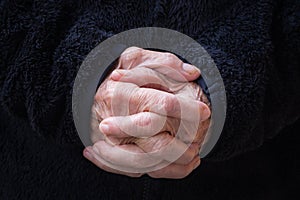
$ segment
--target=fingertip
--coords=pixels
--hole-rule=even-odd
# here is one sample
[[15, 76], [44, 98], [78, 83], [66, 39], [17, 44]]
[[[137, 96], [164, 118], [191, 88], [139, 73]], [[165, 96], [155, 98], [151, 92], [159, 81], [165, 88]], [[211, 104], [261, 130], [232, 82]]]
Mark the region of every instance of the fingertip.
[[200, 117], [202, 121], [206, 120], [210, 117], [211, 113], [210, 108], [205, 104], [206, 103], [200, 102], [201, 106], [200, 104]]
[[201, 75], [200, 69], [199, 69], [195, 66], [187, 63], [183, 63], [182, 66], [183, 71], [186, 73], [189, 78], [192, 78], [188, 81], [191, 81], [191, 79], [194, 80], [200, 76], [200, 73]]
[[92, 160], [93, 158], [93, 154], [92, 153], [93, 151], [91, 146], [89, 146], [85, 148], [83, 152], [84, 157], [88, 159], [88, 160]]
[[210, 117], [211, 113], [211, 112], [208, 106], [206, 104], [204, 111], [203, 112], [206, 120], [207, 119]]
[[121, 78], [124, 74], [122, 71], [123, 70], [117, 69], [113, 71], [111, 75], [111, 79], [115, 80], [116, 81], [120, 80]]
[[99, 124], [99, 128], [100, 132], [107, 136], [114, 135], [115, 135], [119, 133], [120, 133], [120, 129], [121, 123], [118, 119], [118, 117], [110, 117], [105, 119]]

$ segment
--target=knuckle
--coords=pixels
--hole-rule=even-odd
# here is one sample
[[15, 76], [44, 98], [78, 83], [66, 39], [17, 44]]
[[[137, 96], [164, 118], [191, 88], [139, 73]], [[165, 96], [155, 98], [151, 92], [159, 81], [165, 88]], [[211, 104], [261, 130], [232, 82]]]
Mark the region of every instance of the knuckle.
[[109, 109], [110, 107], [111, 100], [112, 100], [114, 95], [113, 93], [109, 93], [105, 91], [106, 92], [100, 93], [99, 92], [96, 96], [95, 94], [94, 100], [95, 110], [97, 114], [102, 113], [103, 113], [103, 109]]
[[106, 82], [101, 85], [100, 86], [97, 91], [94, 97], [94, 100], [97, 101], [103, 101], [108, 98], [110, 98], [113, 94], [112, 88], [114, 88], [114, 85], [109, 82]]
[[136, 117], [134, 117], [133, 121], [135, 125], [142, 126], [148, 126], [151, 122], [151, 117], [150, 113], [146, 112], [144, 113], [143, 114]]
[[146, 106], [143, 104], [147, 104], [147, 101], [145, 101], [147, 98], [147, 94], [143, 90], [139, 88], [136, 88], [131, 91], [131, 94], [129, 98], [129, 107], [131, 112], [129, 113], [136, 113], [143, 110], [142, 108]]
[[137, 47], [130, 47], [128, 48], [121, 54], [120, 59], [122, 62], [126, 62], [136, 58], [141, 55], [142, 51], [142, 49]]
[[168, 63], [172, 64], [178, 61], [179, 60], [176, 55], [175, 55], [171, 53], [164, 53], [164, 58], [166, 63]]
[[165, 96], [163, 99], [163, 103], [162, 103], [164, 108], [167, 113], [174, 113], [176, 111], [177, 107], [177, 100], [175, 96], [173, 95], [167, 95], [169, 96]]
[[129, 100], [129, 106], [130, 114], [133, 114], [138, 112], [139, 110], [139, 106], [141, 102], [140, 98], [135, 96], [131, 96]]
[[142, 49], [140, 48], [135, 46], [131, 46], [131, 47], [126, 48], [121, 55], [123, 54], [130, 53], [133, 51], [139, 51]]
[[99, 90], [98, 90], [94, 97], [94, 101], [101, 101], [103, 99], [103, 95], [100, 93], [103, 93]]

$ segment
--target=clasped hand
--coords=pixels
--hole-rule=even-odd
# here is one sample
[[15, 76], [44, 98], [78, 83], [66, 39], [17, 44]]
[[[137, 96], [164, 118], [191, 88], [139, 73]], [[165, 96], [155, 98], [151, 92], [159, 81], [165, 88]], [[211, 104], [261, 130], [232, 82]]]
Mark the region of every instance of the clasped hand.
[[116, 68], [104, 81], [98, 89], [95, 95], [91, 113], [91, 138], [93, 145], [86, 148], [83, 153], [86, 158], [105, 171], [134, 177], [138, 177], [146, 173], [150, 176], [156, 178], [184, 178], [200, 165], [199, 151], [210, 123], [210, 110], [209, 103], [201, 88], [196, 83], [190, 82], [200, 77], [200, 71], [194, 66], [183, 62], [176, 56], [172, 54], [146, 50], [135, 47], [130, 47], [121, 54]]

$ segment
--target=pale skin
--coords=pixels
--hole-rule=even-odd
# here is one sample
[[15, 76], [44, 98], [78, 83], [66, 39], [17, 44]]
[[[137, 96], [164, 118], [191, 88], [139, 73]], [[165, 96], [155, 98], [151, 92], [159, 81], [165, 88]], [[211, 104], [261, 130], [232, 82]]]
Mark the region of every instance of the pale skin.
[[[173, 54], [146, 50], [135, 47], [131, 47], [123, 52], [116, 68], [99, 87], [95, 96], [92, 111], [92, 118], [91, 125], [92, 129], [91, 138], [94, 144], [84, 149], [83, 156], [105, 171], [135, 177], [139, 177], [145, 173], [140, 173], [141, 169], [151, 169], [146, 173], [153, 178], [171, 178], [175, 179], [185, 177], [200, 165], [199, 152], [209, 125], [211, 113], [207, 99], [198, 85], [192, 82], [200, 76], [200, 71], [194, 66], [184, 63]], [[133, 169], [134, 173], [118, 170], [120, 166]], [[180, 156], [175, 159], [173, 155], [181, 152]], [[163, 168], [157, 170], [157, 166], [164, 164]]]

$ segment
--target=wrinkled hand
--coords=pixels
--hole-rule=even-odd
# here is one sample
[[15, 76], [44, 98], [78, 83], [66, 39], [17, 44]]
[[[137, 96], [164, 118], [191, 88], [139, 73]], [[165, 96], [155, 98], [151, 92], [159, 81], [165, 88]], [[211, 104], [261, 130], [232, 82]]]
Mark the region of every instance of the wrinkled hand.
[[[184, 69], [191, 69], [188, 73], [184, 70], [182, 61], [172, 54], [149, 51], [136, 48], [129, 48], [120, 57], [118, 68], [101, 85], [96, 94], [92, 111], [93, 117], [92, 126], [93, 131], [91, 136], [94, 143], [93, 147], [87, 147], [83, 154], [95, 164], [106, 171], [133, 176], [140, 176], [142, 171], [147, 169], [149, 175], [153, 177], [176, 178], [184, 177], [200, 164], [198, 153], [209, 124], [210, 108], [204, 103], [209, 103], [198, 85], [188, 82], [200, 76], [199, 71], [190, 65]], [[133, 173], [117, 170], [121, 168]], [[100, 132], [97, 124], [104, 119], [100, 124]], [[159, 166], [166, 166], [161, 169]]]

